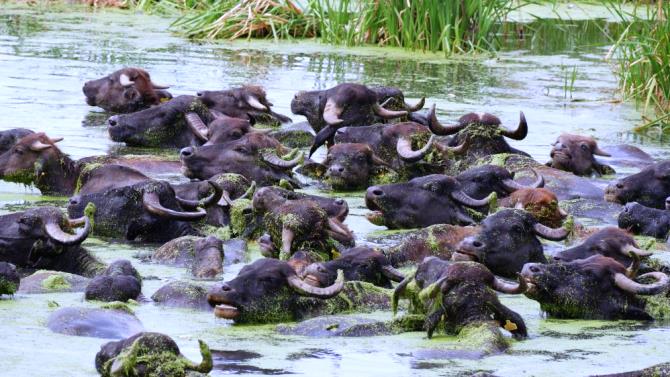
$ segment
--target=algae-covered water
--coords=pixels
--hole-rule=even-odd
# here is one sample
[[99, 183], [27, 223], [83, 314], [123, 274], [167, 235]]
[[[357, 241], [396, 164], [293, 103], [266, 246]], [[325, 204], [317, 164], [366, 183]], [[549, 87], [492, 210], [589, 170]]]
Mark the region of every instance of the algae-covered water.
[[[442, 120], [453, 120], [468, 111], [490, 111], [500, 116], [504, 123], [514, 127], [521, 109], [529, 120], [530, 134], [525, 140], [512, 143], [541, 162], [548, 159], [549, 145], [562, 131], [595, 135], [603, 145], [625, 143], [637, 145], [657, 158], [668, 157], [659, 140], [644, 139], [627, 133], [641, 117], [632, 104], [618, 102], [617, 84], [609, 63], [603, 61], [611, 42], [600, 33], [604, 29], [615, 35], [621, 28], [604, 20], [588, 20], [588, 10], [602, 16], [602, 9], [581, 7], [580, 21], [539, 20], [507, 26], [506, 47], [495, 57], [469, 57], [456, 60], [393, 49], [339, 48], [308, 42], [249, 42], [192, 43], [166, 33], [170, 20], [127, 12], [91, 12], [80, 9], [50, 9], [15, 7], [0, 2], [0, 129], [23, 127], [65, 138], [59, 145], [74, 158], [111, 153], [135, 152], [109, 141], [104, 123], [108, 115], [85, 104], [81, 88], [83, 82], [109, 73], [123, 66], [141, 66], [150, 71], [155, 82], [170, 84], [172, 94], [191, 94], [204, 89], [221, 89], [248, 83], [263, 84], [278, 112], [290, 115], [289, 102], [297, 90], [326, 88], [345, 81], [401, 87], [411, 103], [423, 95], [436, 104]], [[219, 352], [212, 375], [235, 375], [408, 376], [439, 376], [466, 375], [475, 370], [487, 370], [501, 376], [555, 376], [599, 374], [638, 369], [669, 360], [670, 326], [664, 323], [644, 324], [633, 322], [565, 321], [544, 319], [536, 303], [522, 297], [503, 297], [504, 303], [524, 317], [531, 338], [516, 343], [504, 354], [478, 359], [425, 351], [454, 341], [445, 336], [427, 340], [424, 333], [358, 338], [309, 338], [279, 335], [272, 326], [232, 327], [229, 321], [216, 319], [211, 312], [159, 308], [149, 303], [132, 307], [146, 329], [172, 335], [187, 356], [198, 360], [197, 339], [202, 339]], [[0, 301], [0, 376], [95, 376], [94, 355], [106, 340], [53, 334], [45, 327], [46, 319], [56, 306], [96, 306], [83, 300], [81, 292], [37, 295], [20, 294]], [[143, 292], [147, 298], [168, 281], [187, 278], [186, 270], [144, 263], [133, 257], [153, 251], [156, 245], [112, 243], [91, 239], [85, 243], [105, 262], [128, 257], [143, 275], [158, 278], [145, 281]], [[35, 205], [65, 205], [66, 198], [45, 198], [29, 187], [1, 182], [0, 187], [0, 214]], [[382, 229], [366, 222], [362, 193], [345, 194], [352, 211], [347, 221], [361, 243], [370, 233]], [[226, 268], [225, 280], [235, 276], [241, 265]], [[391, 318], [391, 312], [369, 314], [373, 318]], [[531, 13], [514, 18], [526, 22], [533, 19]], [[522, 28], [525, 38], [520, 42], [516, 37]]]

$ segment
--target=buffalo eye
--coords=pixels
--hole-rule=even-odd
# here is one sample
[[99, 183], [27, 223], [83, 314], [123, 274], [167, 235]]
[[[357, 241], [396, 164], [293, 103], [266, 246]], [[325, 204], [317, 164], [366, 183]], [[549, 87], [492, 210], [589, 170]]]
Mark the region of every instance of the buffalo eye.
[[590, 149], [586, 144], [581, 144], [581, 146], [580, 146], [582, 150], [587, 151], [591, 150]]
[[19, 155], [23, 155], [24, 154], [24, 150], [21, 148], [17, 148], [14, 150], [14, 154], [15, 153]]
[[241, 137], [241, 133], [238, 131], [235, 131], [231, 132], [231, 137], [233, 137], [237, 138]]
[[235, 152], [236, 151], [243, 154], [249, 154], [249, 150], [245, 147], [242, 146], [235, 148]]

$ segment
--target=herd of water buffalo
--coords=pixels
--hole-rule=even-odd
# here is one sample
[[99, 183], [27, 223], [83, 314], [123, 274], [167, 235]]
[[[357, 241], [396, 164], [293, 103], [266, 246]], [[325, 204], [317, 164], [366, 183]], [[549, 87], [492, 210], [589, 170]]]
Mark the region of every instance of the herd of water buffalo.
[[[539, 163], [507, 142], [526, 138], [530, 128], [523, 112], [515, 128], [504, 127], [496, 115], [468, 113], [452, 124], [437, 119], [435, 106], [425, 111], [423, 99], [416, 105], [407, 104], [400, 89], [347, 83], [325, 90], [298, 92], [290, 104], [292, 113], [306, 117], [309, 128], [290, 123], [291, 118], [274, 112], [264, 90], [257, 85], [174, 97], [140, 68], [125, 68], [83, 86], [87, 103], [117, 114], [107, 120], [110, 139], [133, 147], [179, 148], [179, 162], [169, 156], [95, 156], [73, 161], [57, 147], [58, 138], [23, 128], [0, 132], [0, 179], [34, 186], [44, 194], [70, 197], [66, 216], [58, 207], [39, 207], [0, 216], [0, 295], [37, 289], [60, 272], [70, 286], [81, 284], [87, 300], [116, 301], [142, 300], [142, 278], [128, 260], [104, 264], [80, 244], [90, 235], [111, 239], [164, 243], [150, 258], [153, 262], [187, 266], [195, 278], [220, 279], [224, 265], [245, 259], [212, 233], [236, 241], [257, 240], [264, 257], [245, 266], [234, 279], [205, 290], [187, 283], [169, 283], [151, 297], [160, 305], [211, 309], [217, 317], [250, 324], [303, 321], [331, 314], [402, 307], [405, 315], [390, 322], [388, 331], [440, 331], [455, 335], [473, 334], [489, 340], [484, 352], [499, 352], [509, 345], [503, 329], [519, 340], [528, 336], [523, 317], [500, 302], [496, 293], [522, 294], [538, 302], [546, 315], [554, 318], [654, 320], [669, 312], [650, 310], [649, 300], [668, 300], [669, 270], [636, 243], [633, 234], [665, 239], [670, 229], [670, 161], [657, 162], [638, 148], [627, 146], [600, 147], [592, 137], [563, 133], [552, 146], [549, 163]], [[201, 342], [202, 364], [186, 361], [173, 340], [163, 334], [142, 332], [104, 345], [95, 360], [99, 373], [111, 376], [180, 375], [209, 372], [213, 363], [208, 346]], [[369, 222], [392, 229], [416, 229], [385, 241], [382, 249], [356, 243], [354, 232], [344, 223], [350, 208], [345, 200], [294, 191], [309, 185], [341, 191], [364, 190]], [[94, 336], [115, 337], [115, 325], [129, 327], [129, 314], [109, 309], [62, 308], [53, 313], [47, 324], [54, 332], [81, 333], [72, 322], [87, 327]], [[617, 218], [619, 227], [594, 228], [575, 223], [574, 218]], [[641, 171], [606, 185], [594, 177], [611, 175], [618, 167]], [[180, 170], [191, 182], [175, 184], [150, 177]], [[569, 242], [570, 248], [546, 250], [540, 239]], [[312, 153], [325, 144], [328, 156], [321, 162], [311, 160]]]

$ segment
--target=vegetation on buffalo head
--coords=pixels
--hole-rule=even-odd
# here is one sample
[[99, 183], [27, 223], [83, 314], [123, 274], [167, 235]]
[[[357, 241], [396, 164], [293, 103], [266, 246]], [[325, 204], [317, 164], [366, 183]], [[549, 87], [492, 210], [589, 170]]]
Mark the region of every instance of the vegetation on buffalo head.
[[20, 276], [17, 271], [16, 266], [10, 263], [4, 262], [0, 262], [0, 296], [4, 294], [9, 295], [13, 295], [17, 290], [19, 286], [20, 282]]
[[524, 210], [528, 212], [542, 224], [554, 228], [560, 227], [563, 223], [563, 221], [569, 214], [559, 207], [558, 199], [552, 191], [544, 188], [523, 188], [512, 193], [508, 198], [501, 201], [501, 205], [508, 207]]
[[[539, 264], [530, 262], [523, 267], [521, 274], [527, 285], [526, 296], [539, 302], [543, 311], [556, 318], [586, 319], [601, 319], [614, 320], [618, 319], [649, 320], [653, 319], [645, 310], [645, 301], [636, 295], [654, 295], [666, 292], [670, 281], [667, 275], [655, 271], [635, 278], [636, 268], [628, 269], [613, 259], [597, 254], [587, 258], [565, 263]], [[653, 283], [639, 283], [635, 280], [643, 281], [651, 278]]]

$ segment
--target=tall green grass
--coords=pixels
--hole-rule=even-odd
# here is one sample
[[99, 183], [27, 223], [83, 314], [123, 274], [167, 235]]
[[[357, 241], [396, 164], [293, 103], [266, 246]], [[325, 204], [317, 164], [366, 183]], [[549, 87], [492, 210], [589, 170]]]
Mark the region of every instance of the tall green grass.
[[628, 26], [613, 47], [611, 54], [617, 58], [618, 65], [616, 70], [624, 95], [635, 100], [641, 105], [646, 123], [637, 128], [643, 131], [656, 128], [666, 132], [670, 132], [670, 22], [667, 18], [670, 14], [670, 1], [664, 1], [658, 0], [656, 5], [642, 6], [631, 11], [625, 11], [618, 1], [608, 0], [608, 7]]
[[315, 19], [321, 38], [326, 42], [351, 46], [355, 45], [372, 44], [383, 46], [396, 46], [410, 49], [435, 52], [442, 51], [446, 54], [458, 53], [481, 50], [490, 50], [495, 48], [496, 34], [509, 13], [518, 6], [516, 1], [508, 0], [424, 0], [418, 1], [404, 0], [309, 0], [308, 5], [311, 14]]

